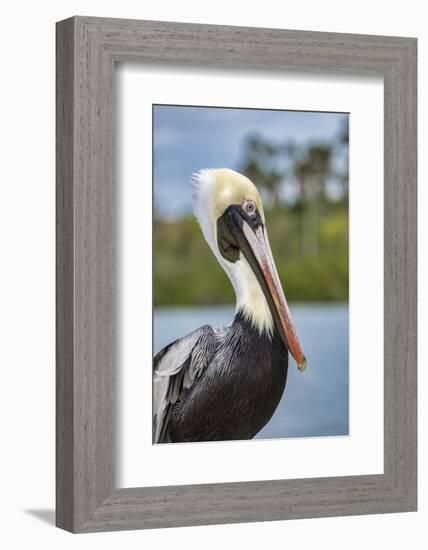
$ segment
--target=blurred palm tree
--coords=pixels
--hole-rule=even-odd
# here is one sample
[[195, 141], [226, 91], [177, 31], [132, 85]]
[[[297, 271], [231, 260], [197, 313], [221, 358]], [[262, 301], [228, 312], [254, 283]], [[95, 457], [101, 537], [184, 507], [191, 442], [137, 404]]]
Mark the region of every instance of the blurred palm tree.
[[347, 116], [343, 121], [336, 139], [333, 145], [335, 152], [338, 157], [343, 159], [342, 165], [337, 169], [335, 173], [337, 180], [340, 184], [342, 191], [343, 199], [347, 200], [349, 193], [349, 122]]
[[293, 179], [297, 182], [297, 202], [300, 213], [301, 255], [316, 258], [319, 254], [319, 221], [322, 204], [327, 195], [327, 183], [332, 174], [332, 145], [328, 143], [318, 143], [307, 146], [301, 146], [293, 142], [287, 142], [282, 144], [274, 143], [258, 135], [251, 135], [246, 141], [241, 171], [254, 181], [261, 190], [267, 204], [274, 209], [281, 203], [281, 192], [288, 180]]
[[303, 150], [296, 149], [293, 165], [293, 172], [298, 184], [300, 193], [301, 215], [301, 251], [303, 256], [316, 257], [319, 255], [319, 232], [320, 216], [323, 200], [326, 196], [326, 188], [328, 179], [331, 174], [331, 165], [332, 149], [330, 144], [312, 144], [307, 150]]
[[261, 136], [253, 134], [248, 137], [245, 143], [244, 156], [242, 163], [241, 171], [257, 184], [262, 191], [269, 205], [274, 208], [280, 203], [280, 188], [284, 178], [284, 172], [280, 167], [279, 163], [281, 147], [265, 139]]

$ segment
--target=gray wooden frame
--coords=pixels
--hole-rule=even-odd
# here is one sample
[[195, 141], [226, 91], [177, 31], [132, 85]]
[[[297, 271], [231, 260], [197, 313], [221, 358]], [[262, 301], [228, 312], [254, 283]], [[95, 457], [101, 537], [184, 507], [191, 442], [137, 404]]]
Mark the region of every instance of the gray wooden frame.
[[[409, 38], [326, 33], [82, 17], [76, 17], [57, 23], [57, 475], [57, 526], [73, 532], [80, 532], [258, 521], [374, 513], [413, 511], [417, 508], [416, 247], [416, 171], [417, 149], [416, 122], [416, 39]], [[114, 69], [116, 61], [260, 71], [334, 72], [339, 74], [378, 75], [384, 77], [384, 194], [385, 299], [384, 328], [384, 474], [375, 475], [184, 486], [118, 489], [114, 485], [115, 436], [114, 430], [115, 302], [115, 222], [114, 151]]]

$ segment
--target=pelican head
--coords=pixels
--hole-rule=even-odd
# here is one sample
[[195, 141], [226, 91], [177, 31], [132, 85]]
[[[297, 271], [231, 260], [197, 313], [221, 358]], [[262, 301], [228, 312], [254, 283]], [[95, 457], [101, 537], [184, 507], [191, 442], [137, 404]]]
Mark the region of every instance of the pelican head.
[[266, 229], [262, 202], [256, 186], [246, 176], [226, 168], [202, 170], [194, 175], [194, 214], [200, 225], [205, 238], [220, 264], [228, 275], [235, 290], [237, 300], [236, 309], [256, 327], [260, 333], [266, 332], [270, 337], [276, 327], [285, 345], [295, 360], [299, 369], [303, 371], [306, 366], [306, 360], [302, 351], [274, 262]]

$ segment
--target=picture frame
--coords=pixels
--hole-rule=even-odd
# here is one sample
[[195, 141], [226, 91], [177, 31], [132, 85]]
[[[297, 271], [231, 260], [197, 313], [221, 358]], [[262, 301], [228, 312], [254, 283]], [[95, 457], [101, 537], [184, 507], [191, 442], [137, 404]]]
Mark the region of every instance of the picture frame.
[[[417, 510], [417, 317], [416, 313], [417, 223], [417, 40], [409, 38], [83, 17], [74, 17], [57, 23], [56, 61], [57, 79], [56, 136], [57, 192], [56, 297], [57, 303], [56, 378], [56, 526], [76, 533], [129, 529], [136, 529], [411, 511]], [[114, 143], [114, 69], [119, 62], [258, 71], [376, 75], [384, 78], [384, 474], [156, 487], [116, 488], [114, 484], [115, 456], [115, 292], [116, 276], [115, 257], [116, 239]]]

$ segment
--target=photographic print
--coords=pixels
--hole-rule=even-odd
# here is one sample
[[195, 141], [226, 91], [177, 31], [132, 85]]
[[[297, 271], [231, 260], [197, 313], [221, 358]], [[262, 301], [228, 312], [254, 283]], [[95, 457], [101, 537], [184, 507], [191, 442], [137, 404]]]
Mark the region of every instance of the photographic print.
[[153, 105], [153, 293], [154, 297], [153, 440], [156, 444], [298, 437], [339, 436], [349, 435], [348, 290], [349, 117], [346, 113], [168, 105]]
[[56, 176], [56, 525], [79, 533], [415, 511], [417, 507], [417, 317], [416, 313], [417, 207], [417, 40], [412, 38], [180, 23], [84, 17], [72, 17], [57, 23], [56, 58], [57, 119]]

